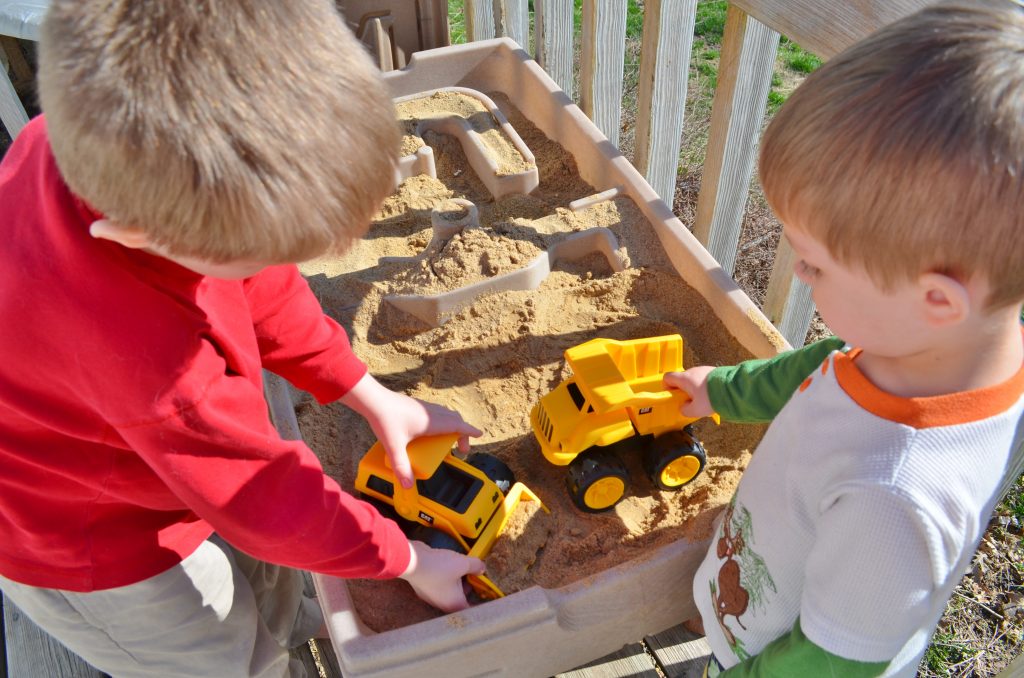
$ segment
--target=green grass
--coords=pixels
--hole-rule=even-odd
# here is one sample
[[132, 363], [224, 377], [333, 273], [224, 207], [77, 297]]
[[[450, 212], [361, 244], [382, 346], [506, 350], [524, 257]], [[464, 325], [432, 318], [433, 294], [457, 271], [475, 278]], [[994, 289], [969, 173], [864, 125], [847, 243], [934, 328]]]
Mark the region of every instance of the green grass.
[[923, 660], [928, 669], [938, 675], [949, 675], [949, 668], [968, 661], [974, 657], [978, 651], [958, 641], [953, 634], [939, 631], [932, 637], [932, 643], [927, 650]]
[[779, 52], [779, 57], [783, 64], [790, 69], [796, 72], [803, 73], [810, 73], [820, 66], [822, 62], [818, 57], [806, 51], [783, 36], [780, 41]]
[[467, 42], [464, 10], [465, 4], [462, 0], [448, 0], [448, 18], [450, 35], [452, 44], [458, 44]]
[[1016, 519], [1019, 524], [1024, 525], [1024, 476], [1022, 476], [1008, 492], [1006, 496], [1000, 504], [997, 510], [1002, 514], [1011, 516]]
[[728, 3], [724, 0], [700, 1], [697, 7], [694, 32], [695, 42], [699, 40], [707, 44], [720, 45], [723, 36]]
[[[627, 13], [626, 26], [627, 38], [640, 39], [642, 33], [644, 12], [642, 3], [635, 0], [629, 0], [627, 7]], [[577, 0], [577, 5], [581, 6], [581, 3]]]

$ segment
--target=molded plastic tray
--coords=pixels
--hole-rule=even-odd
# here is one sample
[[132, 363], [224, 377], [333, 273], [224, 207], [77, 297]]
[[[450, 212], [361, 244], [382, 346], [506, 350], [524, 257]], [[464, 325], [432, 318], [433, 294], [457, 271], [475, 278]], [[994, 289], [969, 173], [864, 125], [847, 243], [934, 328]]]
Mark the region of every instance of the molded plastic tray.
[[[708, 544], [677, 542], [649, 552], [643, 557], [554, 590], [536, 587], [460, 612], [383, 633], [370, 632], [360, 621], [344, 580], [315, 575], [314, 580], [341, 668], [346, 678], [420, 676], [548, 676], [568, 670], [693, 617], [697, 613], [689, 590], [693, 575]], [[768, 357], [787, 347], [783, 338], [729, 276], [672, 213], [645, 180], [528, 55], [509, 39], [496, 39], [416, 53], [406, 69], [384, 74], [395, 98], [454, 85], [486, 92], [501, 92], [548, 137], [556, 140], [573, 155], [582, 178], [600, 193], [595, 198], [581, 200], [581, 206], [619, 194], [629, 195], [655, 229], [662, 245], [681, 278], [706, 299], [734, 338], [756, 357]], [[296, 430], [287, 389], [268, 388], [281, 431]], [[444, 315], [441, 301], [422, 316]]]

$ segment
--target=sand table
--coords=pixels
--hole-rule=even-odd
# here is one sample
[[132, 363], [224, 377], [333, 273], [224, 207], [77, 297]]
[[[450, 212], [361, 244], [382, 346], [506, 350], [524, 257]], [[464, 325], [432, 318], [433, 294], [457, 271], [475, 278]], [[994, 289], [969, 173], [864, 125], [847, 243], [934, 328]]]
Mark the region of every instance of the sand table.
[[[676, 275], [651, 226], [629, 198], [621, 197], [572, 213], [567, 204], [597, 192], [580, 179], [573, 159], [499, 96], [491, 95], [538, 159], [540, 186], [530, 195], [509, 196], [495, 201], [469, 168], [458, 141], [442, 135], [435, 142], [438, 179], [420, 176], [407, 180], [387, 202], [367, 236], [343, 256], [311, 262], [302, 267], [325, 310], [349, 331], [355, 351], [387, 387], [454, 408], [486, 433], [473, 448], [499, 457], [551, 510], [552, 531], [530, 570], [533, 582], [548, 588], [562, 587], [631, 560], [642, 558], [676, 539], [708, 540], [714, 520], [730, 497], [764, 428], [700, 421], [694, 427], [709, 453], [706, 470], [679, 492], [660, 492], [645, 476], [639, 458], [625, 459], [633, 481], [626, 498], [607, 514], [584, 514], [573, 505], [565, 488], [565, 469], [546, 462], [530, 429], [528, 414], [534, 403], [569, 374], [562, 356], [564, 349], [599, 336], [622, 339], [678, 333], [684, 337], [684, 364], [728, 364], [751, 357], [731, 336], [705, 301]], [[480, 211], [481, 236], [507, 251], [489, 253], [489, 261], [510, 261], [523, 255], [519, 248], [541, 248], [578, 230], [603, 226], [615, 233], [628, 268], [616, 274], [599, 254], [557, 266], [538, 289], [485, 296], [435, 329], [381, 301], [398, 286], [407, 286], [417, 274], [414, 262], [378, 264], [379, 257], [418, 257], [431, 240], [430, 210], [455, 197], [473, 201]], [[343, 487], [351, 490], [358, 461], [375, 440], [364, 420], [339, 404], [322, 407], [307, 397], [296, 408], [304, 438]], [[381, 631], [439, 615], [418, 601], [404, 581], [351, 581], [355, 609], [370, 628]]]
[[[403, 126], [404, 132], [401, 149], [401, 155], [410, 155], [425, 144], [425, 139], [418, 134], [417, 129], [422, 121], [454, 116], [465, 119], [473, 129], [477, 132], [497, 163], [499, 176], [513, 174], [531, 169], [534, 165], [526, 160], [501, 129], [498, 121], [481, 100], [463, 92], [439, 91], [427, 96], [396, 103], [396, 113]], [[431, 146], [438, 135], [428, 131], [424, 135]]]

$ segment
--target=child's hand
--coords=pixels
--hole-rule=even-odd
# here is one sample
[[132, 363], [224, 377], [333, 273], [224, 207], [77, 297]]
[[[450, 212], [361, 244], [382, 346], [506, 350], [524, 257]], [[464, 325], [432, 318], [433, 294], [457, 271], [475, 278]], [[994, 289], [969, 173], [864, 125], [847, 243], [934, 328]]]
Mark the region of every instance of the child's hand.
[[422, 542], [410, 540], [411, 558], [409, 566], [400, 577], [411, 585], [419, 598], [446, 613], [465, 609], [469, 606], [463, 586], [462, 579], [467, 574], [482, 574], [485, 566], [481, 560], [448, 550], [432, 548]]
[[698, 418], [712, 415], [714, 411], [709, 398], [707, 384], [707, 377], [714, 368], [710, 366], [697, 366], [680, 372], [670, 372], [665, 374], [663, 381], [666, 387], [681, 390], [688, 394], [692, 399], [680, 408], [681, 413], [688, 417]]
[[395, 476], [404, 488], [411, 488], [414, 480], [406, 449], [410, 441], [421, 436], [454, 433], [460, 434], [458, 445], [461, 452], [469, 451], [469, 438], [482, 435], [481, 431], [464, 421], [460, 414], [436, 404], [424, 402], [387, 389], [367, 374], [340, 400], [366, 418], [373, 431], [384, 447]]

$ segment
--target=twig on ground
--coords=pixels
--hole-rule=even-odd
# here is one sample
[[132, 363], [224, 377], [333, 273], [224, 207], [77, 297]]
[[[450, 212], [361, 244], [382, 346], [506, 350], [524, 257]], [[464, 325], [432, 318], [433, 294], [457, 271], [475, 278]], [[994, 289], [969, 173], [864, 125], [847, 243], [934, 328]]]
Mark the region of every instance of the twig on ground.
[[977, 605], [996, 617], [1000, 619], [1005, 619], [1005, 617], [979, 601], [963, 594], [958, 591], [954, 590], [954, 595]]

